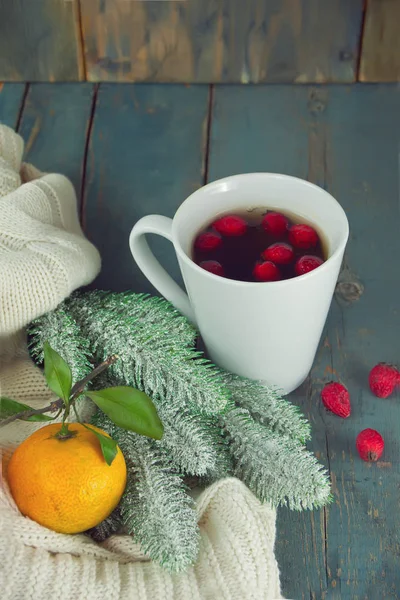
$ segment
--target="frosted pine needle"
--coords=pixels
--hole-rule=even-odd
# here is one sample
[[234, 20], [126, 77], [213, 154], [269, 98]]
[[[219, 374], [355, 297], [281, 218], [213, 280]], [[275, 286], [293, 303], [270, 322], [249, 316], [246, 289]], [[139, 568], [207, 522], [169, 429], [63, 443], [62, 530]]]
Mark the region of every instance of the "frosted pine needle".
[[239, 377], [229, 374], [227, 378], [228, 386], [232, 394], [232, 398], [236, 404], [248, 410], [255, 420], [275, 431], [283, 434], [304, 443], [311, 438], [311, 428], [309, 423], [303, 415], [298, 407], [281, 397], [277, 391], [260, 383], [244, 378]]
[[30, 327], [31, 338], [30, 343], [31, 354], [39, 364], [43, 362], [43, 345], [47, 341], [51, 347], [59, 353], [69, 365], [71, 369], [74, 381], [78, 381], [84, 377], [92, 370], [93, 366], [90, 361], [92, 354], [90, 349], [90, 345], [88, 340], [82, 336], [80, 328], [64, 304], [62, 304], [54, 311], [48, 313], [33, 322]]
[[[130, 303], [123, 294], [124, 303], [118, 302], [119, 293], [110, 295], [100, 292], [92, 292], [89, 296], [77, 296], [70, 301], [69, 308], [80, 324], [82, 333], [87, 337], [98, 360], [103, 360], [109, 355], [118, 354], [120, 358], [110, 369], [112, 376], [140, 389], [152, 397], [155, 404], [159, 398], [170, 402], [171, 409], [178, 411], [184, 406], [208, 415], [216, 415], [226, 407], [230, 394], [223, 382], [223, 374], [195, 351], [192, 346], [188, 346], [189, 340], [194, 340], [192, 327], [167, 303], [157, 298], [150, 298], [131, 294]], [[133, 310], [132, 305], [137, 302], [141, 310]], [[152, 317], [146, 317], [146, 307]], [[160, 316], [164, 305], [165, 315]]]
[[235, 463], [234, 474], [245, 483], [262, 502], [269, 501], [273, 506], [286, 505], [290, 508], [296, 510], [317, 508], [330, 501], [330, 487], [326, 471], [317, 461], [314, 455], [289, 437], [278, 434], [255, 422], [248, 411], [244, 409], [237, 408], [224, 415], [223, 420], [227, 436], [230, 441]]
[[119, 506], [123, 524], [127, 531], [133, 535], [140, 544], [143, 551], [168, 570], [176, 572], [182, 571], [195, 562], [199, 547], [199, 532], [197, 524], [197, 515], [193, 503], [181, 478], [169, 469], [169, 461], [159, 453], [150, 440], [117, 427], [103, 415], [99, 413], [95, 423], [110, 434], [118, 443], [124, 455], [128, 469], [128, 481], [126, 490]]

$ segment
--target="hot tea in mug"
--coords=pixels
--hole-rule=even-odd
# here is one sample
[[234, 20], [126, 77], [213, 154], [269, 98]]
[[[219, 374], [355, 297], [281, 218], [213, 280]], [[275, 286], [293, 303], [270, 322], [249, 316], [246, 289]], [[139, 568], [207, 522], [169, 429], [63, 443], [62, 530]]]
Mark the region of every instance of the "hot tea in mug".
[[318, 267], [325, 262], [327, 256], [320, 233], [312, 226], [306, 223], [298, 216], [263, 208], [252, 208], [245, 211], [236, 211], [236, 213], [217, 216], [198, 233], [193, 241], [192, 256], [194, 262], [202, 268], [216, 275], [239, 281], [262, 282], [283, 280], [302, 275]]
[[[328, 192], [306, 181], [285, 175], [266, 173], [250, 173], [225, 178], [206, 185], [189, 196], [179, 207], [173, 219], [151, 214], [137, 222], [130, 235], [131, 252], [139, 267], [154, 286], [198, 327], [210, 356], [217, 365], [236, 374], [263, 381], [288, 393], [300, 385], [310, 371], [330, 306], [349, 233], [346, 215], [340, 205]], [[159, 234], [173, 242], [187, 293], [174, 281], [151, 253], [146, 240], [146, 234]]]

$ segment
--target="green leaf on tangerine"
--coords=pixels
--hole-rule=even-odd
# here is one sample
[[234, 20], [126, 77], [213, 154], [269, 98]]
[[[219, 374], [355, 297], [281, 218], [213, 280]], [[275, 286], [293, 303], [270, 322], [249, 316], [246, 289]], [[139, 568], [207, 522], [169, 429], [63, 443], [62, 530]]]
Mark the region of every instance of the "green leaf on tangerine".
[[125, 386], [119, 386], [96, 391], [85, 392], [86, 394], [114, 423], [120, 427], [157, 440], [161, 439], [163, 434], [163, 426], [160, 420], [155, 407], [151, 399], [143, 392], [131, 387]]

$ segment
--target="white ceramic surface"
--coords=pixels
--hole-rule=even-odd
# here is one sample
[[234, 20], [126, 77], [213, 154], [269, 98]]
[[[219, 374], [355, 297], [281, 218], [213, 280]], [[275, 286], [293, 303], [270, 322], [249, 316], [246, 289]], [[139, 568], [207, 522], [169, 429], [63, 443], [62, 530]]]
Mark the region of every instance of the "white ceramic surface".
[[[212, 360], [223, 368], [243, 376], [264, 381], [278, 387], [286, 394], [298, 387], [308, 375], [312, 365], [331, 302], [349, 233], [348, 222], [343, 209], [329, 193], [306, 181], [285, 175], [266, 173], [234, 175], [211, 183], [191, 194], [179, 208], [173, 219], [156, 215], [150, 215], [139, 220], [133, 228], [130, 237], [131, 252], [139, 267], [155, 288], [198, 326]], [[294, 213], [321, 231], [328, 249], [328, 260], [316, 270], [296, 278], [276, 282], [254, 283], [234, 281], [216, 276], [200, 268], [190, 258], [191, 245], [200, 228], [221, 213], [233, 212], [254, 207], [265, 207]], [[150, 251], [145, 236], [149, 233], [159, 234], [173, 242], [188, 295], [177, 285], [161, 266]]]

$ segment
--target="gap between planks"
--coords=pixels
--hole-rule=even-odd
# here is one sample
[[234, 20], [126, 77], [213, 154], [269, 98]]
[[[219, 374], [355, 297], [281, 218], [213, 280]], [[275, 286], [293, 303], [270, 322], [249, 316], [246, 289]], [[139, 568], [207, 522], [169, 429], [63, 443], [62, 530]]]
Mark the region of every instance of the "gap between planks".
[[30, 84], [26, 83], [22, 97], [20, 106], [16, 123], [15, 128], [15, 132], [19, 132], [20, 127], [24, 111], [26, 104], [27, 97], [29, 92]]
[[82, 172], [79, 203], [79, 211], [80, 221], [83, 229], [85, 229], [85, 191], [87, 168], [87, 161], [94, 119], [97, 103], [98, 95], [100, 84], [93, 84], [92, 95], [92, 100], [86, 133], [85, 144], [82, 167]]
[[208, 100], [208, 104], [207, 117], [205, 137], [204, 152], [203, 173], [203, 185], [208, 184], [209, 174], [209, 161], [211, 142], [211, 134], [213, 113], [214, 103], [214, 84], [209, 84]]

